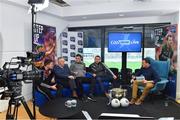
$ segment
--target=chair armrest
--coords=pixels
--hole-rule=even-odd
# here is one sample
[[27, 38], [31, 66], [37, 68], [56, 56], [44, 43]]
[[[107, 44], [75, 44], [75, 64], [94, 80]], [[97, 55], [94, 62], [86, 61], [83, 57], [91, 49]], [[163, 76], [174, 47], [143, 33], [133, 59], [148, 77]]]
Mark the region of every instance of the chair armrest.
[[155, 90], [157, 91], [161, 91], [165, 89], [166, 85], [169, 81], [167, 80], [162, 80], [158, 82], [157, 82], [154, 87]]
[[[154, 87], [151, 91], [160, 91], [164, 89], [166, 85], [169, 81], [167, 80], [162, 80], [158, 82], [157, 82]], [[144, 88], [144, 86], [138, 86], [138, 89], [143, 90]]]
[[168, 80], [162, 80], [156, 83], [157, 84], [165, 84], [169, 82]]

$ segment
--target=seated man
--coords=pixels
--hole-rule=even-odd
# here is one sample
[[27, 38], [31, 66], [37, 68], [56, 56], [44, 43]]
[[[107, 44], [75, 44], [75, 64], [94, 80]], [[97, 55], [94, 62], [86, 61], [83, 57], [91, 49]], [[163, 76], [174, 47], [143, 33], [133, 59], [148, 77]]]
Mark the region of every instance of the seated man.
[[[105, 96], [109, 97], [108, 96], [108, 95], [107, 91], [105, 91], [103, 83], [104, 78], [105, 79], [111, 79], [109, 80], [117, 79], [117, 76], [113, 74], [113, 73], [105, 64], [101, 62], [101, 57], [98, 55], [96, 55], [94, 60], [96, 61], [89, 66], [89, 67], [93, 76], [99, 84], [102, 91], [104, 92]], [[114, 82], [113, 80], [112, 82]]]
[[85, 77], [86, 70], [85, 63], [84, 63], [81, 61], [82, 57], [80, 54], [77, 54], [75, 58], [75, 63], [71, 64], [70, 68], [71, 72], [73, 72], [76, 76], [76, 80], [77, 86], [80, 90], [80, 95], [84, 97], [85, 97], [84, 93], [83, 92], [83, 88], [82, 83], [90, 83], [90, 93], [88, 97], [88, 99], [93, 100], [94, 87], [96, 82], [95, 79], [91, 78], [89, 78]]
[[[145, 58], [142, 61], [142, 68], [133, 76], [131, 81], [133, 82], [132, 94], [132, 98], [130, 102], [130, 104], [134, 104], [135, 103], [136, 105], [140, 105], [144, 100], [145, 98], [148, 94], [151, 88], [153, 88], [155, 83], [159, 81], [160, 79], [160, 78], [153, 68], [150, 66], [150, 62], [149, 59]], [[137, 99], [138, 85], [142, 85], [146, 87], [144, 89], [142, 93], [142, 94], [139, 99]], [[136, 77], [135, 76], [139, 76], [144, 76], [144, 80], [136, 80]]]
[[43, 69], [44, 73], [44, 77], [46, 78], [42, 81], [40, 80], [36, 81], [35, 80], [36, 86], [38, 90], [39, 91], [45, 95], [49, 100], [55, 98], [53, 97], [56, 97], [51, 94], [51, 90], [58, 90], [57, 94], [61, 93], [59, 91], [61, 87], [56, 85], [55, 82], [54, 78], [54, 74], [52, 70], [54, 66], [54, 64], [52, 60], [45, 60]]
[[70, 90], [71, 88], [73, 94], [72, 96], [76, 98], [78, 97], [76, 91], [77, 86], [76, 88], [75, 78], [72, 74], [67, 64], [65, 64], [65, 61], [63, 57], [59, 57], [58, 60], [58, 65], [55, 65], [53, 71], [54, 69], [55, 77], [55, 78], [58, 84], [62, 85], [64, 87], [70, 87]]

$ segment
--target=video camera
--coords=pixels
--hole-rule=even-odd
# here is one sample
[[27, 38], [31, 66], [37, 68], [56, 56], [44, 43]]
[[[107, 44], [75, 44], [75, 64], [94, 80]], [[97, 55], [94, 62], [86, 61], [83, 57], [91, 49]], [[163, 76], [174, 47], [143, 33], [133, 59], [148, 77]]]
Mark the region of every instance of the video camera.
[[[4, 91], [3, 97], [13, 97], [20, 96], [22, 91], [22, 80], [25, 83], [32, 83], [32, 80], [39, 80], [43, 79], [43, 71], [37, 69], [33, 64], [34, 57], [36, 56], [35, 54], [28, 52], [27, 53], [27, 57], [14, 57], [9, 61], [11, 62], [5, 62], [4, 66], [3, 64], [3, 69], [0, 69], [0, 87], [7, 87], [8, 89], [8, 91]], [[28, 69], [31, 65], [31, 70], [28, 70]], [[24, 70], [22, 69], [27, 68]]]

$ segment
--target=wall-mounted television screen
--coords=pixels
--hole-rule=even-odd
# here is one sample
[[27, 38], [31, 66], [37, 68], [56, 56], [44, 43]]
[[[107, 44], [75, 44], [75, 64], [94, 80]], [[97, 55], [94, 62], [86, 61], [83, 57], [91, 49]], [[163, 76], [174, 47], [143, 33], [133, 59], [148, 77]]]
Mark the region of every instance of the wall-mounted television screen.
[[142, 34], [141, 32], [109, 32], [108, 35], [108, 51], [111, 52], [141, 52], [141, 48]]

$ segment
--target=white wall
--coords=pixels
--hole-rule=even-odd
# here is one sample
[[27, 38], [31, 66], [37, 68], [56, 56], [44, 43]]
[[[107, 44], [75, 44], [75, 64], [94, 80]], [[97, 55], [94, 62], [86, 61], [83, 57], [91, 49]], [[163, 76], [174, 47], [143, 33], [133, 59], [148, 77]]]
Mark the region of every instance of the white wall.
[[[28, 8], [24, 6], [24, 7], [20, 5], [9, 2], [1, 2], [0, 0], [0, 66], [2, 66], [5, 61], [9, 61], [13, 56], [25, 56], [25, 52], [27, 51], [31, 51], [32, 47], [31, 32], [31, 14], [27, 14]], [[39, 12], [37, 15], [37, 23], [39, 23], [56, 27], [57, 33], [57, 39], [62, 30], [64, 30], [67, 26], [67, 22], [58, 17], [55, 16], [44, 12]], [[31, 98], [31, 84], [27, 84], [23, 85], [23, 92], [22, 92], [26, 99], [27, 100]]]

